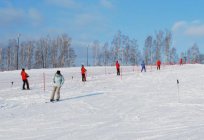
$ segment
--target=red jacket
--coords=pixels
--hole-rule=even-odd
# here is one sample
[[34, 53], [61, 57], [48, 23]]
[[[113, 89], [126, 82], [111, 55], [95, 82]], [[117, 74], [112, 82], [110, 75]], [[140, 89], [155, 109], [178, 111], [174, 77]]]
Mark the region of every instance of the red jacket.
[[157, 66], [161, 65], [161, 61], [159, 59], [157, 62]]
[[21, 71], [22, 80], [26, 80], [28, 76], [28, 75], [25, 71]]
[[120, 64], [117, 62], [116, 63], [116, 69], [119, 69], [120, 68]]
[[180, 60], [180, 64], [182, 64], [182, 57]]
[[81, 69], [81, 74], [85, 74], [86, 72], [86, 70], [83, 66]]

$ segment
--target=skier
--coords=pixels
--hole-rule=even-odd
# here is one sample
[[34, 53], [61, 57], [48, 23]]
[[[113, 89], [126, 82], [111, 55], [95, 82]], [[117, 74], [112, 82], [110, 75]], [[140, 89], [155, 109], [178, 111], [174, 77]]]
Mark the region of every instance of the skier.
[[141, 72], [144, 70], [146, 73], [146, 69], [144, 61], [142, 61], [141, 66], [142, 67]]
[[156, 65], [157, 63], [157, 70], [160, 70], [161, 61], [159, 60], [158, 59]]
[[27, 79], [29, 76], [25, 71], [24, 67], [21, 72], [21, 76], [23, 81], [23, 88], [21, 89], [25, 90], [25, 84], [26, 84], [28, 91], [30, 89], [29, 86], [28, 80]]
[[57, 71], [53, 78], [54, 87], [53, 90], [50, 100], [50, 102], [53, 102], [54, 101], [55, 93], [57, 93], [56, 101], [59, 101], [60, 97], [60, 89], [64, 82], [64, 78], [62, 74], [61, 74], [59, 70], [57, 70]]
[[84, 66], [83, 64], [81, 68], [82, 81], [85, 82], [86, 80], [86, 71], [87, 71]]
[[179, 63], [181, 66], [183, 63], [183, 61], [181, 57]]
[[120, 65], [118, 61], [116, 61], [116, 65], [117, 75], [120, 75]]

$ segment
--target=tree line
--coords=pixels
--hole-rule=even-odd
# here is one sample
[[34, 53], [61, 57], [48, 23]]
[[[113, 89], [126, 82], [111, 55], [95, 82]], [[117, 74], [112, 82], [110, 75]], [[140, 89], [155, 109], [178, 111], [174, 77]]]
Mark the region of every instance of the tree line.
[[71, 39], [67, 34], [63, 34], [55, 38], [52, 38], [49, 36], [38, 39], [40, 40], [32, 41], [25, 41], [19, 44], [17, 39], [10, 39], [7, 46], [5, 47], [0, 48], [0, 62], [1, 70], [12, 70], [24, 68], [30, 69], [35, 68], [35, 69], [40, 68], [51, 68], [64, 67], [68, 67], [75, 66], [75, 62], [76, 56], [74, 49], [71, 46]]
[[170, 31], [166, 30], [165, 31], [159, 30], [161, 31], [155, 32], [155, 35], [151, 35], [147, 36], [144, 42], [144, 46], [142, 50], [139, 49], [139, 46], [136, 39], [132, 39], [128, 36], [123, 34], [119, 31], [114, 35], [113, 39], [110, 44], [107, 42], [103, 44], [105, 45], [100, 45], [99, 41], [94, 41], [91, 47], [92, 47], [93, 51], [93, 64], [94, 66], [107, 65], [114, 65], [116, 61], [117, 60], [118, 60], [124, 65], [140, 65], [141, 61], [143, 61], [148, 65], [154, 65], [158, 59], [162, 61], [162, 63], [169, 64], [174, 64], [178, 63], [178, 62], [181, 57], [184, 61], [184, 63], [200, 63], [204, 61], [204, 55], [200, 54], [199, 48], [197, 44], [193, 44], [193, 46], [189, 48], [186, 52], [181, 52], [180, 56], [179, 54], [178, 54], [176, 49], [173, 44], [173, 39], [172, 34]]
[[[119, 30], [113, 37], [112, 42], [106, 42], [102, 44], [97, 40], [92, 43], [90, 47], [92, 51], [92, 65], [95, 66], [114, 65], [117, 60], [124, 65], [140, 65], [141, 61], [143, 61], [148, 65], [153, 65], [158, 59], [167, 64], [173, 64], [178, 63], [179, 59], [183, 57], [184, 63], [204, 63], [204, 55], [200, 53], [198, 45], [194, 44], [187, 50], [178, 54], [176, 49], [173, 43], [173, 36], [171, 32], [167, 30], [161, 30], [153, 34], [155, 35], [149, 35], [145, 38], [144, 43], [143, 49], [141, 50], [136, 39], [131, 38], [127, 35], [122, 34]], [[47, 68], [68, 67], [72, 67], [76, 66], [75, 62], [77, 57], [75, 51], [71, 46], [71, 38], [67, 34], [63, 34], [53, 38], [49, 36], [43, 37], [37, 40], [27, 41], [21, 42], [19, 45], [19, 40], [15, 39], [9, 39], [7, 47], [0, 47], [0, 62], [1, 70], [13, 70], [23, 68], [31, 69], [34, 68]]]

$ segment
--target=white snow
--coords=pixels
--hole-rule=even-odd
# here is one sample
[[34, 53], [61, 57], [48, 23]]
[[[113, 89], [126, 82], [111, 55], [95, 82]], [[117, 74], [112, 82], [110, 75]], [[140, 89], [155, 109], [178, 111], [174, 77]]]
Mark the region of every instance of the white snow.
[[[87, 83], [81, 83], [80, 68], [60, 68], [61, 72], [65, 78], [65, 82], [61, 90], [61, 101], [56, 103], [50, 103], [49, 100], [52, 90], [52, 78], [57, 69], [25, 70], [30, 75], [29, 80], [31, 90], [21, 90], [22, 86], [20, 71], [0, 72], [0, 140], [94, 140], [200, 140], [204, 139], [204, 65], [195, 64], [193, 65], [186, 65], [180, 66], [176, 65], [161, 67], [161, 71], [157, 71], [155, 67], [148, 67], [147, 72], [140, 73], [140, 67], [122, 66], [122, 76], [116, 76], [115, 67], [87, 67], [88, 73]], [[45, 91], [43, 81], [43, 72], [45, 75]], [[178, 78], [179, 84], [176, 83]], [[14, 84], [10, 84], [13, 80]]]

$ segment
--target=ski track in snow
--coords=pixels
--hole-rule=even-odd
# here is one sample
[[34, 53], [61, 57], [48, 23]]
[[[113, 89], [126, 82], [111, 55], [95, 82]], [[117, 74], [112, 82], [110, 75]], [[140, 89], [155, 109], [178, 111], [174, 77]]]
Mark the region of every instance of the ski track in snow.
[[[53, 103], [48, 103], [52, 90], [52, 78], [57, 69], [50, 69], [28, 70], [26, 72], [30, 75], [29, 80], [31, 90], [21, 90], [22, 83], [20, 75], [20, 71], [0, 72], [1, 77], [0, 82], [0, 139], [5, 140], [34, 140], [38, 139], [47, 140], [53, 139], [60, 140], [136, 140], [170, 140], [174, 139], [183, 140], [192, 140], [203, 139], [204, 135], [204, 88], [203, 84], [204, 78], [204, 66], [198, 64], [194, 65], [185, 65], [181, 66], [175, 65], [161, 67], [161, 71], [157, 71], [155, 67], [148, 67], [146, 73], [141, 73], [139, 67], [122, 66], [123, 71], [122, 76], [116, 76], [115, 71], [115, 67], [87, 67], [88, 73], [87, 82], [81, 82], [80, 72], [80, 68], [60, 68], [61, 71], [65, 78], [65, 82], [61, 90], [61, 101]], [[43, 83], [43, 72], [45, 75], [45, 91]], [[176, 83], [178, 78], [179, 84]], [[13, 80], [14, 84], [10, 84]]]

